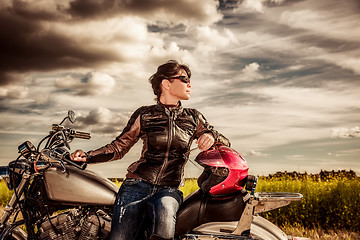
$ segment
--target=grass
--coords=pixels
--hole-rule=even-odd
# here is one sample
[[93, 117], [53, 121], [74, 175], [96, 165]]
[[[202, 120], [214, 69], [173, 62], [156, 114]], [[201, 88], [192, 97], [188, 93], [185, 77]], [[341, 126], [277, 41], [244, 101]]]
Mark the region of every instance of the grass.
[[180, 189], [183, 193], [184, 198], [191, 193], [198, 189], [199, 189], [197, 182], [197, 179], [193, 178], [189, 179], [186, 179], [185, 184], [184, 182], [184, 186], [180, 187]]
[[10, 191], [7, 187], [3, 179], [2, 181], [1, 179], [0, 184], [0, 206], [6, 206], [6, 205], [10, 200], [12, 196], [13, 192], [14, 191]]
[[302, 226], [297, 226], [296, 224], [291, 226], [291, 225], [280, 227], [287, 235], [295, 236], [300, 237], [306, 237], [311, 239], [312, 240], [351, 240], [360, 239], [360, 233], [343, 230], [325, 230], [320, 228], [316, 228], [308, 229], [310, 228], [305, 228]]
[[288, 206], [270, 212], [264, 213], [262, 215], [279, 226], [285, 226], [289, 224], [296, 224], [301, 227], [305, 227], [313, 229], [320, 228], [318, 229], [332, 230], [336, 229], [357, 232], [360, 230], [360, 182], [359, 178], [350, 179], [346, 178], [334, 178], [323, 181], [318, 181], [311, 179], [305, 179], [297, 180], [277, 178], [273, 179], [262, 179], [260, 178], [257, 191], [270, 191], [297, 192], [303, 194], [304, 197], [302, 201], [292, 203]]

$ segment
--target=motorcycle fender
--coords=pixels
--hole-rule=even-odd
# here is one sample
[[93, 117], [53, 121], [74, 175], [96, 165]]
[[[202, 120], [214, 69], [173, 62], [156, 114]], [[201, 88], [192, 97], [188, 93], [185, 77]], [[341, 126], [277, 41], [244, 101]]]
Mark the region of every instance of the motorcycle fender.
[[262, 217], [255, 215], [254, 217], [253, 215], [253, 220], [251, 226], [251, 235], [256, 238], [270, 240], [288, 240], [288, 238], [286, 234], [279, 228], [275, 225], [266, 219]]

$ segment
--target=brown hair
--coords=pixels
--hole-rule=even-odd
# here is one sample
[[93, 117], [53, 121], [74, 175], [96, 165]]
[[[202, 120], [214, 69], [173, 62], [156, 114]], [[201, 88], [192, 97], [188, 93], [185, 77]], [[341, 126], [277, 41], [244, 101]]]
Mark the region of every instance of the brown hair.
[[188, 66], [179, 63], [175, 60], [170, 60], [164, 64], [160, 65], [157, 69], [157, 72], [150, 77], [149, 80], [152, 86], [154, 94], [157, 96], [156, 100], [159, 100], [160, 97], [162, 92], [161, 87], [161, 83], [163, 79], [166, 79], [174, 76], [179, 73], [181, 69], [185, 70], [185, 71], [190, 79], [191, 75], [191, 72]]

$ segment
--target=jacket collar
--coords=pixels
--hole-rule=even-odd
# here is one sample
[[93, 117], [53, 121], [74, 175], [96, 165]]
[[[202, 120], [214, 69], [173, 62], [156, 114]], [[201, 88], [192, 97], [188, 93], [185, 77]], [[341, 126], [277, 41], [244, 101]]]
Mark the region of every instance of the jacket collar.
[[173, 107], [169, 107], [169, 108], [165, 106], [159, 101], [158, 101], [156, 106], [157, 108], [158, 109], [164, 112], [168, 115], [170, 115], [170, 112], [174, 113], [175, 116], [177, 116], [183, 112], [183, 109], [181, 101], [178, 102], [178, 106]]

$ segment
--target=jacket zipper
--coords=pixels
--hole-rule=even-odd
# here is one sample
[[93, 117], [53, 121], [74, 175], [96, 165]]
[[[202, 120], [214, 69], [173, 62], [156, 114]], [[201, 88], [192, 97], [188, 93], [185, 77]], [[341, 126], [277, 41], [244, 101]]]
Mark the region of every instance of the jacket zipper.
[[167, 146], [167, 152], [166, 150], [164, 161], [162, 166], [156, 179], [155, 184], [158, 184], [160, 181], [162, 175], [165, 169], [168, 162], [169, 155], [171, 143], [172, 142], [173, 128], [173, 112], [171, 111], [170, 110], [169, 123], [168, 139]]

